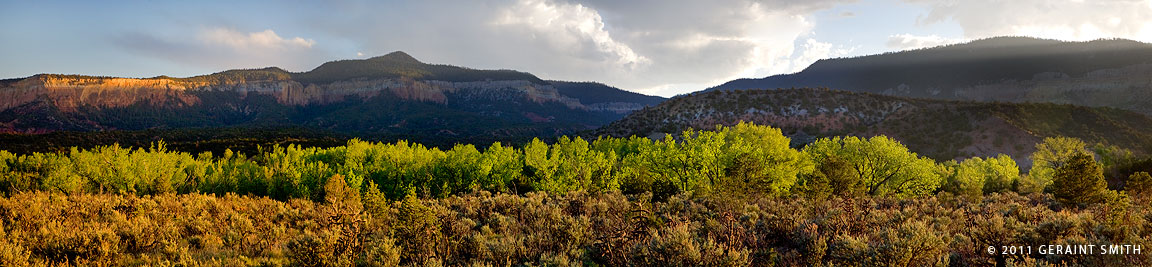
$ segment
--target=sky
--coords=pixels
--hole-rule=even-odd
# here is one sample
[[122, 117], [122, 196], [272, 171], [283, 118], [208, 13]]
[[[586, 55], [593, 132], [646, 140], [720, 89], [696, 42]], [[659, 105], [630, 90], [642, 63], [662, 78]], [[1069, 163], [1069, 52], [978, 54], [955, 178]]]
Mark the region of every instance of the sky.
[[1073, 41], [1122, 38], [1152, 43], [1152, 0], [723, 0], [703, 1], [673, 0], [463, 0], [381, 1], [342, 0], [328, 1], [42, 1], [0, 0], [0, 78], [19, 78], [41, 73], [79, 74], [122, 77], [193, 76], [234, 69], [276, 66], [295, 72], [308, 71], [327, 61], [373, 57], [402, 50], [422, 61], [484, 69], [515, 69], [553, 80], [594, 81], [645, 94], [671, 96], [700, 90], [739, 78], [754, 78], [797, 72], [819, 59], [858, 56], [950, 44], [998, 36], [1024, 36]]

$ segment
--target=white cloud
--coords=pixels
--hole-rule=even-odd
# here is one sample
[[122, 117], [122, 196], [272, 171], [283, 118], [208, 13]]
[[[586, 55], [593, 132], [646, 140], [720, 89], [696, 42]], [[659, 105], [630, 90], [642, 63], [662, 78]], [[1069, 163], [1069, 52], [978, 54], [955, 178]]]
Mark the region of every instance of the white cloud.
[[810, 38], [807, 39], [802, 47], [803, 49], [799, 56], [793, 59], [794, 62], [792, 72], [797, 72], [810, 65], [816, 61], [822, 59], [841, 57], [851, 54], [856, 49], [837, 46], [830, 43], [822, 42]]
[[895, 35], [890, 35], [886, 44], [887, 47], [898, 50], [908, 50], [933, 47], [959, 43], [967, 41], [961, 38], [947, 38], [934, 35], [930, 35], [924, 36], [908, 34], [899, 34]]
[[125, 48], [137, 55], [156, 57], [182, 64], [216, 71], [241, 68], [257, 68], [275, 66], [294, 71], [304, 71], [315, 67], [317, 63], [332, 59], [331, 53], [315, 48], [317, 41], [300, 37], [286, 38], [280, 36], [270, 29], [254, 32], [244, 32], [228, 28], [220, 27], [218, 28], [203, 28], [193, 34], [164, 36], [141, 33], [127, 33], [113, 38], [113, 43]]
[[221, 45], [240, 50], [272, 49], [310, 48], [315, 44], [315, 40], [298, 37], [286, 39], [279, 36], [273, 30], [269, 29], [263, 31], [247, 33], [227, 28], [214, 28], [202, 30], [197, 37], [202, 41], [210, 45]]
[[[452, 0], [409, 2], [400, 5], [353, 1], [325, 7], [336, 10], [316, 11], [343, 15], [301, 22], [330, 35], [357, 43], [357, 49], [370, 56], [400, 50], [427, 62], [482, 68], [505, 68], [530, 72], [546, 79], [588, 81], [596, 81], [626, 89], [667, 96], [701, 90], [733, 79], [791, 72], [806, 66], [815, 59], [798, 57], [816, 57], [822, 47], [808, 44], [805, 40], [813, 37], [812, 12], [849, 0], [800, 1], [796, 0], [643, 0], [629, 1], [607, 0]], [[833, 46], [827, 52], [834, 55], [841, 48]]]
[[937, 23], [945, 21], [955, 22], [963, 29], [965, 37], [969, 39], [976, 39], [997, 36], [1019, 35], [1055, 39], [1080, 41], [1104, 38], [1125, 38], [1148, 42], [1152, 42], [1152, 1], [1142, 0], [1116, 0], [1102, 1], [1062, 0], [1019, 0], [1013, 1], [979, 0], [954, 1], [950, 0], [906, 0], [909, 2], [926, 5], [929, 9], [928, 13], [920, 18], [920, 23]]
[[[215, 70], [277, 66], [294, 71], [306, 71], [325, 61], [341, 59], [354, 55], [358, 58], [380, 55], [394, 51], [404, 51], [425, 62], [488, 69], [511, 69], [529, 72], [546, 79], [602, 82], [617, 87], [665, 96], [701, 90], [736, 78], [747, 78], [794, 72], [821, 58], [844, 55], [845, 47], [819, 42], [813, 31], [813, 12], [850, 0], [726, 0], [706, 1], [684, 0], [463, 0], [392, 2], [361, 0], [343, 0], [317, 6], [306, 13], [341, 14], [337, 16], [294, 16], [290, 24], [269, 23], [276, 28], [245, 28], [243, 24], [174, 31], [130, 32], [113, 38], [114, 42], [134, 54], [154, 57], [203, 69]], [[287, 29], [311, 36], [285, 35]]]
[[646, 58], [636, 54], [630, 47], [613, 39], [607, 30], [598, 12], [579, 4], [555, 3], [543, 0], [522, 0], [517, 3], [503, 10], [495, 22], [498, 26], [507, 27], [526, 27], [536, 38], [546, 38], [552, 46], [558, 50], [566, 51], [579, 50], [586, 40], [592, 42], [596, 51], [606, 54], [613, 59], [610, 63], [629, 69], [634, 69], [650, 61]]

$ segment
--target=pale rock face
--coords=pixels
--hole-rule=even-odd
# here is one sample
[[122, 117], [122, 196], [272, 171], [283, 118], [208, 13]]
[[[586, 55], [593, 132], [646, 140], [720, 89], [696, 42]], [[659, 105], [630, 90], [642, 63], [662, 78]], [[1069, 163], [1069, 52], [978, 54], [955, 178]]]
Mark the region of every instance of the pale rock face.
[[227, 91], [236, 92], [243, 96], [250, 94], [273, 95], [280, 104], [289, 105], [328, 104], [341, 101], [350, 96], [369, 98], [386, 91], [403, 99], [444, 104], [449, 100], [448, 94], [455, 94], [468, 99], [525, 100], [537, 103], [554, 102], [560, 103], [572, 109], [624, 113], [643, 108], [642, 104], [630, 103], [598, 103], [591, 105], [582, 104], [579, 100], [559, 94], [551, 85], [542, 85], [523, 80], [509, 81], [448, 82], [444, 81], [421, 81], [408, 78], [343, 81], [326, 84], [304, 84], [289, 80], [275, 80], [217, 83], [183, 81], [163, 78], [138, 79], [130, 78], [80, 77], [57, 77], [40, 75], [28, 78], [0, 88], [0, 111], [10, 109], [41, 99], [46, 100], [65, 112], [71, 112], [82, 106], [109, 107], [122, 107], [142, 102], [157, 105], [189, 106], [199, 104], [200, 100], [192, 91]]
[[81, 105], [90, 105], [104, 107], [126, 106], [142, 100], [147, 101], [157, 101], [168, 98], [176, 98], [178, 103], [193, 104], [198, 101], [193, 97], [189, 97], [182, 92], [198, 84], [161, 79], [100, 78], [60, 78], [37, 76], [15, 83], [8, 87], [0, 88], [0, 108], [7, 109], [22, 105], [43, 97], [49, 100], [63, 111], [73, 111]]

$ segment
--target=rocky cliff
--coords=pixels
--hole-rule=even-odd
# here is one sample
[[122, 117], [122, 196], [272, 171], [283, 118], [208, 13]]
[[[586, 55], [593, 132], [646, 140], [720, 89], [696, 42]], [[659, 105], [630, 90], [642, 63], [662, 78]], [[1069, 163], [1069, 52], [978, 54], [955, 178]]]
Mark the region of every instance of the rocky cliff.
[[326, 63], [309, 72], [293, 73], [277, 68], [233, 70], [207, 75], [184, 78], [161, 77], [149, 78], [126, 78], [44, 74], [21, 79], [0, 80], [0, 132], [19, 133], [42, 133], [60, 131], [128, 130], [280, 125], [313, 128], [357, 135], [392, 136], [417, 140], [421, 138], [493, 138], [498, 139], [558, 135], [598, 127], [635, 110], [658, 103], [662, 98], [642, 95], [599, 84], [546, 81], [527, 73], [505, 70], [480, 70], [422, 63], [405, 54], [399, 52], [364, 60], [345, 60]]

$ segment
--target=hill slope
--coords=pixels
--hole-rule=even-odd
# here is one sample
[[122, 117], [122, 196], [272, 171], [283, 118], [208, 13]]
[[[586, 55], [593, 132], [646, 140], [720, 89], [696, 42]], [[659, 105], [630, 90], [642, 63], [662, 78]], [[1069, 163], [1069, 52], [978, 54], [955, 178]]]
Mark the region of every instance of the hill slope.
[[782, 88], [824, 87], [892, 95], [956, 100], [1065, 103], [1078, 105], [1114, 107], [1152, 114], [1152, 60], [1152, 44], [1126, 40], [1100, 40], [1085, 42], [1068, 42], [1019, 37], [998, 37], [961, 44], [859, 57], [820, 60], [799, 73], [773, 76], [759, 79], [739, 79], [714, 87], [708, 90], [768, 89]]
[[974, 156], [993, 156], [1000, 153], [1009, 154], [1026, 165], [1027, 155], [1034, 151], [1034, 144], [1046, 137], [1065, 136], [1080, 138], [1091, 143], [1097, 142], [1115, 145], [1146, 153], [1152, 150], [1152, 118], [1138, 113], [1116, 109], [1052, 104], [985, 103], [917, 99], [822, 89], [786, 89], [782, 90], [752, 90], [703, 92], [670, 99], [656, 106], [639, 110], [592, 133], [616, 136], [638, 135], [658, 137], [666, 133], [674, 134], [689, 128], [710, 129], [718, 125], [731, 126], [743, 120], [781, 128], [798, 145], [820, 137], [838, 135], [854, 135], [861, 136], [886, 135], [905, 143], [912, 150], [940, 160]]
[[38, 134], [47, 132], [242, 127], [301, 127], [377, 139], [403, 138], [430, 144], [441, 144], [465, 140], [483, 141], [520, 140], [537, 136], [545, 137], [591, 129], [620, 118], [631, 111], [660, 102], [664, 98], [642, 95], [599, 84], [546, 81], [527, 73], [505, 70], [478, 70], [454, 66], [426, 64], [402, 52], [396, 52], [383, 56], [361, 60], [330, 61], [309, 72], [293, 73], [277, 68], [234, 70], [186, 78], [158, 77], [145, 79], [44, 74], [26, 78], [0, 81], [0, 133]]

